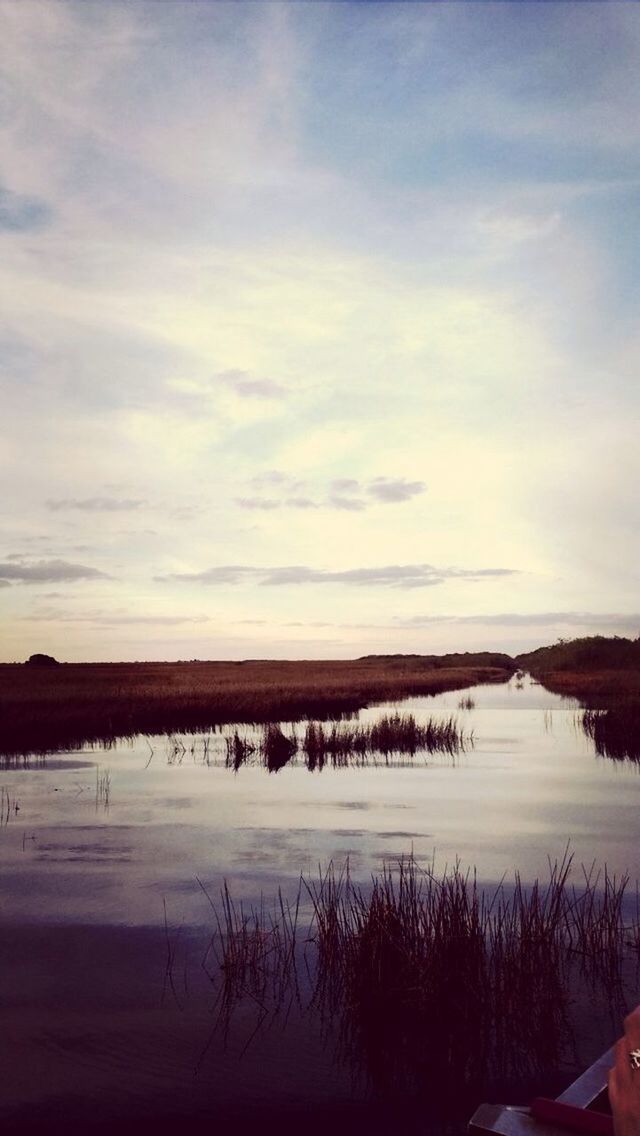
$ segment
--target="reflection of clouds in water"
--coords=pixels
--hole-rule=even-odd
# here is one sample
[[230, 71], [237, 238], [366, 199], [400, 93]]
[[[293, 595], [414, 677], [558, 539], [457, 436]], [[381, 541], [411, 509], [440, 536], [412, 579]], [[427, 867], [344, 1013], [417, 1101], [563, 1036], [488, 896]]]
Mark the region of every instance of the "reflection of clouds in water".
[[134, 848], [130, 846], [123, 846], [95, 843], [69, 844], [45, 843], [39, 843], [37, 849], [35, 860], [51, 863], [101, 863], [115, 862], [119, 863], [130, 862], [134, 859]]
[[367, 811], [373, 807], [372, 803], [361, 801], [357, 801], [353, 802], [342, 802], [328, 803], [329, 807]]
[[391, 832], [377, 832], [374, 835], [381, 839], [391, 839], [393, 838], [410, 840], [415, 839], [433, 839], [433, 833], [403, 832], [405, 831], [393, 831]]
[[47, 755], [26, 755], [22, 756], [1, 755], [0, 760], [0, 771], [17, 771], [24, 769], [52, 771], [59, 770], [70, 770], [91, 769], [95, 767], [94, 762], [61, 759], [48, 757]]

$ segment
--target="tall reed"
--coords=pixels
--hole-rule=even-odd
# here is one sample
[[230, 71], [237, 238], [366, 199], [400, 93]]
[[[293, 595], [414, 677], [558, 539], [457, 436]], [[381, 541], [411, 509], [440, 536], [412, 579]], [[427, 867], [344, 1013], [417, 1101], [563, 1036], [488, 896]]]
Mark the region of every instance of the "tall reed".
[[[579, 887], [569, 883], [573, 859], [567, 852], [561, 861], [549, 865], [549, 879], [526, 885], [519, 875], [491, 890], [479, 886], [475, 871], [463, 871], [458, 861], [440, 874], [409, 857], [383, 869], [366, 887], [354, 881], [348, 864], [327, 866], [316, 878], [302, 877], [294, 904], [287, 906], [280, 893], [274, 908], [235, 906], [226, 884], [219, 905], [215, 905], [217, 925], [211, 944], [220, 968], [210, 975], [219, 987], [226, 1023], [239, 1000], [254, 999], [262, 1020], [277, 1013], [285, 999], [300, 995], [299, 974], [307, 981], [306, 1009], [318, 1011], [328, 1030], [337, 1033], [339, 1048], [379, 1090], [404, 1084], [413, 1089], [425, 1082], [456, 1100], [490, 1078], [507, 1079], [552, 1070], [571, 1044], [570, 1004], [578, 984], [586, 982], [608, 1002], [623, 997], [620, 977], [623, 961], [640, 948], [639, 924], [624, 919], [627, 878], [584, 868]], [[300, 932], [300, 912], [310, 910]]]
[[397, 713], [383, 716], [371, 725], [338, 721], [326, 723], [309, 722], [301, 739], [294, 734], [287, 737], [279, 726], [272, 724], [265, 726], [260, 740], [252, 740], [242, 736], [236, 731], [226, 738], [226, 764], [236, 770], [254, 758], [272, 771], [276, 771], [301, 755], [310, 771], [321, 770], [327, 763], [335, 767], [369, 763], [377, 753], [385, 758], [402, 754], [414, 757], [419, 751], [456, 755], [473, 744], [473, 734], [462, 731], [453, 717], [443, 720], [432, 718], [423, 723], [418, 723], [413, 715]]

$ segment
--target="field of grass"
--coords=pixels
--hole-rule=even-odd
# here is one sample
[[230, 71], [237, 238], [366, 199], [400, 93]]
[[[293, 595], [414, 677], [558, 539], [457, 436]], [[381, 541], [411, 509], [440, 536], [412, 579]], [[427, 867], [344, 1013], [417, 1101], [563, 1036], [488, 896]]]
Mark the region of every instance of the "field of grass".
[[507, 681], [515, 667], [508, 655], [483, 655], [370, 657], [352, 661], [279, 661], [83, 664], [38, 667], [21, 664], [0, 665], [0, 753], [46, 752], [62, 747], [132, 736], [138, 733], [155, 734], [206, 729], [214, 725], [338, 718], [376, 702], [392, 701], [413, 695], [430, 695], [483, 683]]
[[566, 670], [550, 671], [533, 671], [534, 676], [540, 680], [546, 688], [555, 693], [578, 698], [585, 706], [606, 708], [614, 703], [633, 702], [640, 702], [640, 670], [629, 670], [599, 669], [591, 672]]

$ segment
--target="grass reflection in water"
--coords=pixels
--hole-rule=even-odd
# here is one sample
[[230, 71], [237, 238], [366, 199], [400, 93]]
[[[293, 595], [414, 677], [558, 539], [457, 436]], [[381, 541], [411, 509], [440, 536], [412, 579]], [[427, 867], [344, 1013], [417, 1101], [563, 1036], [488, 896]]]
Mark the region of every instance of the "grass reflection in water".
[[616, 760], [640, 762], [640, 705], [633, 703], [605, 709], [585, 709], [582, 719], [582, 726], [585, 732], [593, 741], [597, 754]]

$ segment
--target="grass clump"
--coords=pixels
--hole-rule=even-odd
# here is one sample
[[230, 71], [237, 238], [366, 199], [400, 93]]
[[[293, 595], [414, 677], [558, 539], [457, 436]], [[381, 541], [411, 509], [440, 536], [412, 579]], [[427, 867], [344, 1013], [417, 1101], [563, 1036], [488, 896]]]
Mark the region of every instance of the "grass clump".
[[244, 764], [257, 761], [273, 772], [301, 758], [310, 771], [322, 770], [326, 765], [341, 767], [374, 762], [377, 754], [387, 760], [394, 755], [408, 755], [412, 757], [419, 752], [457, 754], [473, 743], [473, 735], [463, 733], [452, 716], [444, 721], [430, 718], [424, 723], [418, 723], [414, 716], [396, 713], [382, 716], [371, 725], [345, 722], [309, 722], [302, 737], [285, 735], [280, 726], [273, 724], [265, 726], [261, 738], [254, 740], [241, 736], [237, 730], [226, 738], [226, 765], [237, 771]]
[[470, 1094], [489, 1091], [488, 1085], [556, 1069], [562, 1053], [571, 1045], [570, 1017], [573, 997], [580, 983], [608, 1006], [621, 1002], [621, 961], [640, 946], [637, 924], [623, 919], [628, 878], [584, 869], [579, 887], [570, 883], [572, 857], [567, 853], [561, 861], [549, 865], [549, 879], [526, 886], [518, 875], [489, 891], [479, 886], [475, 872], [464, 872], [459, 863], [439, 874], [409, 857], [383, 869], [366, 887], [353, 881], [348, 863], [339, 868], [331, 864], [315, 878], [302, 877], [294, 904], [288, 906], [280, 895], [270, 910], [263, 904], [248, 911], [233, 904], [226, 885], [216, 909], [216, 931], [211, 945], [219, 966], [210, 975], [217, 984], [227, 1026], [234, 1007], [247, 998], [260, 1007], [260, 1023], [275, 1015], [295, 997], [305, 1012], [317, 1012], [338, 1042], [339, 1050], [379, 1091], [403, 1086], [441, 1096], [449, 1109]]

